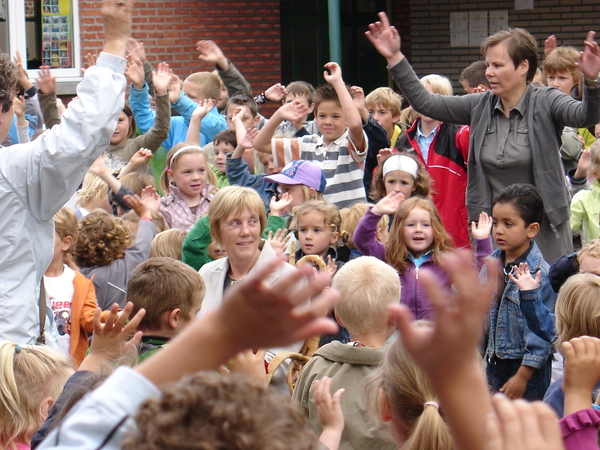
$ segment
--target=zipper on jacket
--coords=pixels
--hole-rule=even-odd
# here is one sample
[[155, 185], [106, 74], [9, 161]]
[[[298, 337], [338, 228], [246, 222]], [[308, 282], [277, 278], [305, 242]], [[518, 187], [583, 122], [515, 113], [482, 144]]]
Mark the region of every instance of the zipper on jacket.
[[415, 267], [415, 277], [417, 281], [418, 279], [418, 274], [419, 268], [417, 267]]

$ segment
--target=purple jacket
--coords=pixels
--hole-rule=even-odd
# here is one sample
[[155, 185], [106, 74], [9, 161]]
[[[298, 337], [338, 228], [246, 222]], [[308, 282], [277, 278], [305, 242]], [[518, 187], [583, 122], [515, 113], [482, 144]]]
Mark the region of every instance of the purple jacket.
[[584, 409], [571, 414], [560, 419], [559, 423], [566, 450], [598, 450], [597, 437], [597, 430], [600, 425], [600, 411], [593, 409]]
[[[449, 293], [451, 285], [448, 276], [439, 265], [430, 259], [424, 262], [417, 268], [409, 258], [407, 269], [400, 275], [401, 287], [401, 295], [400, 302], [409, 308], [417, 320], [424, 319], [433, 321], [433, 309], [418, 281], [419, 271], [425, 268], [435, 273], [440, 280], [442, 286], [446, 287]], [[373, 256], [385, 262], [385, 245], [376, 239], [377, 222], [381, 219], [381, 215], [374, 214], [370, 208], [360, 221], [354, 233], [353, 240], [358, 250], [365, 256]], [[491, 239], [485, 239], [476, 241], [478, 266], [492, 252]], [[390, 236], [391, 240], [395, 236]]]

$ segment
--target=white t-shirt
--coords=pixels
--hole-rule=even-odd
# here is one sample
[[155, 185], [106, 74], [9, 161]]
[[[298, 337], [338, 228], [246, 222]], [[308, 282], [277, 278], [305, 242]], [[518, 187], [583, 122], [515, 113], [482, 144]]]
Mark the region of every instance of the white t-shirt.
[[54, 319], [58, 332], [59, 348], [64, 351], [66, 355], [70, 355], [71, 307], [72, 300], [74, 293], [74, 286], [73, 281], [75, 276], [75, 272], [64, 264], [64, 271], [59, 277], [50, 277], [44, 276], [44, 282], [50, 305], [54, 315]]

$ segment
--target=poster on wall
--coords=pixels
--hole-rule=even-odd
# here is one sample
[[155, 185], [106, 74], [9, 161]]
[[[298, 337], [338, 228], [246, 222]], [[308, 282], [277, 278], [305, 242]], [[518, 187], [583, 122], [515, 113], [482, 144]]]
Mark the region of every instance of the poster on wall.
[[55, 68], [66, 67], [72, 67], [72, 57], [71, 53], [72, 41], [70, 7], [70, 0], [42, 0], [42, 64]]

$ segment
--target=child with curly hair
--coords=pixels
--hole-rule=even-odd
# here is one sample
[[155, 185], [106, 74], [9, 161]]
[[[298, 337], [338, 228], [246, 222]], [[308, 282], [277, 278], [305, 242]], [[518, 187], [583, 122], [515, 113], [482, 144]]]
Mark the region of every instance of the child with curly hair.
[[94, 211], [80, 221], [75, 246], [73, 250], [74, 261], [84, 275], [93, 280], [95, 286], [98, 306], [103, 310], [108, 310], [113, 303], [118, 303], [121, 308], [125, 307], [126, 299], [126, 288], [130, 273], [137, 265], [148, 258], [152, 240], [157, 232], [151, 217], [151, 210], [148, 204], [152, 201], [148, 195], [143, 195], [143, 200], [136, 196], [124, 198], [140, 218], [135, 244], [127, 249], [130, 242], [129, 232], [121, 219], [100, 210]]

